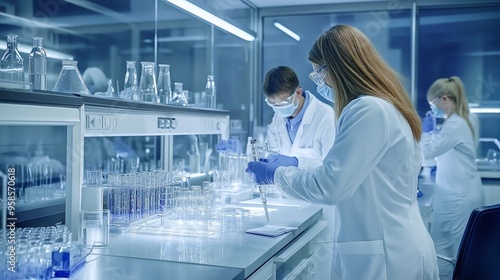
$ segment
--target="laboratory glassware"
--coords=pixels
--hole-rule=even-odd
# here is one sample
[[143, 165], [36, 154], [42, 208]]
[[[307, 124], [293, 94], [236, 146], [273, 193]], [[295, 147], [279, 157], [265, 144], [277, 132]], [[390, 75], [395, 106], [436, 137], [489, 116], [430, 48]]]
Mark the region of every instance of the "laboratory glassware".
[[24, 82], [24, 68], [23, 59], [18, 50], [18, 36], [10, 33], [7, 37], [7, 47], [2, 56], [0, 60], [0, 79]]
[[90, 92], [87, 87], [83, 80], [82, 76], [77, 66], [78, 61], [70, 60], [62, 60], [62, 68], [60, 74], [56, 83], [52, 91], [67, 93], [86, 94], [90, 95]]
[[120, 94], [120, 98], [128, 100], [140, 100], [137, 90], [138, 86], [138, 81], [136, 67], [136, 61], [127, 61], [127, 65], [125, 77], [124, 82], [124, 88], [123, 90]]
[[205, 92], [206, 90], [205, 101], [205, 107], [208, 108], [216, 108], [216, 87], [214, 77], [214, 75], [208, 75], [207, 80], [206, 87]]
[[171, 83], [170, 72], [170, 65], [168, 64], [159, 64], [159, 72], [157, 81], [158, 83], [158, 90], [159, 102], [162, 104], [168, 104], [170, 101], [172, 97]]
[[82, 196], [81, 210], [102, 210], [103, 206], [103, 182], [102, 171], [86, 171], [86, 178], [83, 185], [81, 190]]
[[139, 91], [140, 100], [143, 101], [155, 103], [158, 103], [158, 97], [156, 81], [155, 72], [155, 62], [141, 62], [142, 68], [138, 91]]
[[174, 83], [174, 90], [171, 102], [169, 103], [173, 105], [184, 106], [188, 105], [187, 97], [184, 95], [183, 88], [183, 83]]
[[43, 90], [47, 90], [47, 82], [46, 78], [47, 74], [46, 58], [46, 54], [45, 50], [42, 45], [43, 37], [33, 37], [33, 47], [29, 55], [29, 66], [28, 64], [29, 81], [32, 85], [32, 89]]
[[198, 148], [197, 145], [193, 144], [192, 144], [189, 151], [189, 160], [190, 172], [193, 173], [199, 173], [200, 171], [200, 153]]
[[80, 223], [81, 225], [79, 239], [80, 244], [84, 245], [86, 248], [101, 247], [107, 246], [109, 241], [109, 235], [110, 213], [108, 209], [104, 210], [81, 210], [81, 219]]
[[[267, 198], [265, 193], [263, 190], [261, 185], [258, 185], [259, 191], [264, 208], [268, 224], [269, 222], [269, 216], [267, 202]], [[252, 147], [253, 160], [256, 161], [258, 161], [258, 157], [256, 145], [256, 139], [252, 139], [250, 142]]]

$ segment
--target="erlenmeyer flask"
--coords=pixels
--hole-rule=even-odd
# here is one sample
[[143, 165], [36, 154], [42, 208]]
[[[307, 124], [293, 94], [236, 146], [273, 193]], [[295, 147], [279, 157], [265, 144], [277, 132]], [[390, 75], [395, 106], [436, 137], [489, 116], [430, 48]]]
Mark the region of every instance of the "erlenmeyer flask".
[[85, 94], [91, 94], [84, 82], [81, 74], [77, 66], [78, 61], [70, 60], [62, 60], [62, 68], [58, 79], [54, 87], [53, 91], [60, 92], [68, 93]]
[[23, 59], [18, 50], [18, 45], [17, 41], [18, 37], [17, 35], [9, 34], [7, 37], [7, 47], [2, 56], [0, 62], [0, 79], [8, 80], [13, 81], [24, 81], [24, 70]]
[[168, 64], [159, 64], [159, 73], [157, 83], [158, 81], [158, 90], [159, 102], [162, 104], [168, 104], [172, 98], [171, 82], [170, 75], [170, 65]]
[[127, 61], [127, 66], [124, 83], [124, 89], [120, 94], [120, 98], [130, 100], [140, 100], [137, 90], [138, 84], [136, 68], [136, 62], [134, 61]]
[[183, 83], [174, 83], [174, 90], [172, 100], [169, 104], [181, 106], [185, 106], [188, 104], [187, 99], [183, 92]]
[[141, 62], [142, 68], [140, 81], [139, 86], [139, 95], [142, 101], [158, 103], [158, 98], [156, 82], [155, 71], [155, 62]]

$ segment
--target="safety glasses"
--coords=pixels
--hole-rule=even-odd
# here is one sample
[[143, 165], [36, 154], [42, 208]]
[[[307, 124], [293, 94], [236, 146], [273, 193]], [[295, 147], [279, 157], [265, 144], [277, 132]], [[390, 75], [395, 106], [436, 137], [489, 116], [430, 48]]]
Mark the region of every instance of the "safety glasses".
[[433, 101], [429, 102], [429, 105], [433, 105], [437, 106], [437, 104], [442, 97], [436, 97]]
[[294, 90], [289, 97], [288, 97], [284, 100], [274, 103], [276, 102], [273, 102], [269, 101], [267, 97], [265, 100], [266, 104], [272, 107], [280, 107], [288, 105], [294, 102], [296, 93], [296, 90]]
[[324, 80], [327, 74], [327, 70], [322, 76], [321, 72], [326, 69], [326, 65], [323, 66], [315, 70], [310, 73], [309, 74], [310, 79], [317, 85], [319, 86], [323, 86], [325, 85]]

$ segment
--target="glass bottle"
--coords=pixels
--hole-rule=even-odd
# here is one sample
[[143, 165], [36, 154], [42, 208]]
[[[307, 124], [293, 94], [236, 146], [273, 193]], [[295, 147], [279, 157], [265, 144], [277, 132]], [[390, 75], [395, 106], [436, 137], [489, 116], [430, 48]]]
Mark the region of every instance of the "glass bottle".
[[158, 103], [158, 97], [156, 81], [155, 74], [155, 62], [141, 62], [142, 68], [138, 91], [139, 91], [140, 100], [148, 102]]
[[168, 64], [159, 64], [158, 84], [158, 90], [159, 102], [162, 104], [168, 104], [170, 101], [172, 97], [171, 83], [170, 74], [170, 65]]
[[136, 61], [127, 61], [127, 66], [124, 83], [124, 89], [120, 94], [120, 98], [130, 100], [140, 100], [137, 89], [138, 85], [138, 81], [136, 67]]
[[208, 108], [216, 108], [216, 88], [215, 84], [214, 77], [213, 75], [208, 75], [207, 80], [206, 88], [205, 107]]
[[32, 89], [47, 90], [46, 75], [47, 75], [46, 60], [46, 53], [42, 45], [43, 37], [33, 37], [33, 47], [29, 55], [29, 64], [28, 69], [29, 77], [29, 81], [32, 85]]
[[184, 95], [183, 88], [183, 83], [174, 83], [174, 90], [171, 102], [169, 104], [181, 106], [185, 106], [188, 104], [186, 96]]
[[19, 52], [17, 43], [18, 37], [17, 35], [9, 34], [7, 37], [7, 47], [2, 56], [0, 62], [0, 78], [6, 80], [15, 81], [19, 81], [24, 82], [24, 68], [23, 59]]
[[83, 265], [84, 261], [84, 250], [81, 246], [73, 244], [71, 240], [71, 232], [67, 231], [63, 233], [63, 240], [60, 248], [52, 252], [52, 277], [63, 277], [67, 278], [71, 275], [72, 271], [76, 271], [80, 265]]
[[86, 94], [91, 94], [87, 87], [83, 80], [82, 76], [77, 66], [78, 61], [70, 60], [62, 60], [62, 68], [60, 74], [56, 83], [52, 91], [67, 93]]

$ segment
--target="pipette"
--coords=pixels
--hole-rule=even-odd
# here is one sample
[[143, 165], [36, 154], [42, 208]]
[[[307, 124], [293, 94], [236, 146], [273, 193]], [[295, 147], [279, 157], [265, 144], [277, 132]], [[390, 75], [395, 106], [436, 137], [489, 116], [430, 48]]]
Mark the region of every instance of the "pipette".
[[[264, 193], [262, 189], [262, 185], [258, 185], [259, 190], [261, 199], [264, 207], [265, 214], [266, 214], [267, 221], [269, 224], [269, 216], [267, 202], [266, 194]], [[251, 139], [250, 142], [252, 149], [252, 153], [253, 159], [254, 161], [258, 161], [258, 155], [256, 145], [256, 139]]]

